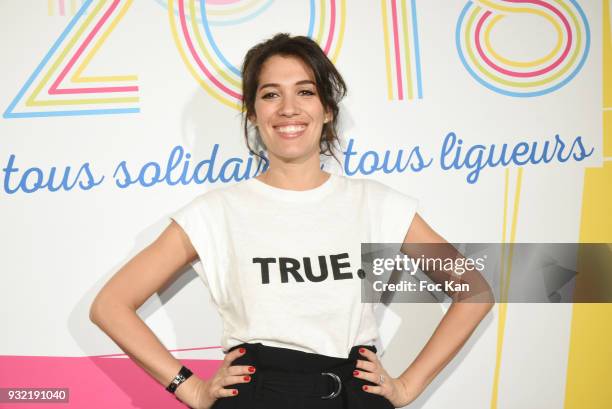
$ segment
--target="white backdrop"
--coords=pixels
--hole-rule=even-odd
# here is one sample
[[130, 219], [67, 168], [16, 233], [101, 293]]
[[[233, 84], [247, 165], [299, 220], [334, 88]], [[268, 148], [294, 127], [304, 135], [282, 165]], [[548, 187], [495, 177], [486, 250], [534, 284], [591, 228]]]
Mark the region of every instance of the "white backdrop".
[[[203, 23], [201, 1], [180, 1], [68, 1], [0, 1], [0, 24], [3, 28], [0, 93], [3, 115], [0, 125], [2, 255], [1, 315], [4, 328], [0, 343], [2, 381], [9, 379], [9, 362], [30, 362], [37, 357], [88, 357], [122, 351], [88, 320], [88, 308], [98, 290], [122, 265], [153, 240], [169, 222], [167, 215], [201, 192], [218, 187], [222, 180], [182, 183], [192, 176], [197, 163], [211, 158], [218, 143], [214, 164], [202, 164], [199, 175], [218, 175], [254, 174], [230, 158], [249, 158], [240, 131], [238, 74], [234, 73], [249, 46], [280, 31], [312, 35], [332, 55], [350, 90], [341, 107], [342, 143], [355, 153], [344, 160], [344, 170], [330, 163], [331, 171], [358, 177], [373, 177], [420, 199], [419, 213], [447, 240], [458, 242], [578, 242], [585, 167], [600, 167], [604, 159], [602, 120], [602, 2], [594, 0], [490, 1], [271, 1], [208, 1]], [[497, 354], [499, 309], [494, 309], [457, 357], [410, 408], [486, 408], [494, 403], [500, 408], [563, 408], [572, 306], [568, 305], [510, 305], [503, 319], [503, 349]], [[147, 302], [140, 312], [169, 350], [195, 349], [176, 353], [180, 358], [219, 359], [219, 342], [221, 325], [204, 285], [189, 268], [176, 283]], [[423, 346], [444, 312], [438, 305], [392, 304], [381, 319], [386, 364], [393, 375], [401, 373]], [[486, 166], [470, 177], [479, 144], [484, 157], [505, 147], [509, 153], [522, 143], [538, 156], [547, 140], [552, 160], [535, 164]], [[451, 132], [463, 141], [457, 168], [444, 169], [457, 150], [443, 156], [445, 140]], [[387, 155], [394, 164], [399, 152], [416, 168], [369, 171]], [[483, 25], [479, 38], [473, 32], [479, 20]], [[167, 171], [173, 149], [174, 155], [174, 169]], [[479, 57], [476, 38], [485, 51]], [[123, 407], [139, 407], [127, 399]], [[124, 186], [127, 174], [135, 183]], [[489, 48], [484, 37], [490, 27]], [[150, 184], [158, 168], [158, 180]]]

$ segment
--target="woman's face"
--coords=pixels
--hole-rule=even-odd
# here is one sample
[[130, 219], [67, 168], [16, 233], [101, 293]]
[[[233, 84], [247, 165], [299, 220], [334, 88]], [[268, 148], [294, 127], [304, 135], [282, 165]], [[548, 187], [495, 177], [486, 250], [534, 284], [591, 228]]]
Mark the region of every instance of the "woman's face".
[[270, 158], [274, 156], [285, 161], [301, 161], [319, 154], [319, 141], [321, 137], [323, 124], [332, 119], [326, 113], [317, 93], [315, 80], [309, 67], [298, 57], [274, 55], [264, 62], [259, 78], [255, 101], [255, 117], [249, 118], [258, 128]]

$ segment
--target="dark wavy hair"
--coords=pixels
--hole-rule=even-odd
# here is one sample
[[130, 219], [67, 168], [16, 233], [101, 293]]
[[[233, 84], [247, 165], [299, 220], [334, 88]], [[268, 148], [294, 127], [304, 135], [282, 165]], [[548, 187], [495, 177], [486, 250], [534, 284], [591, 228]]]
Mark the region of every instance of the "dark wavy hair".
[[[332, 120], [323, 124], [322, 135], [319, 143], [320, 153], [327, 156], [332, 156], [340, 163], [333, 151], [334, 142], [339, 144], [337, 129], [339, 110], [339, 102], [347, 94], [347, 87], [341, 75], [317, 43], [308, 37], [304, 36], [292, 36], [286, 33], [278, 33], [271, 38], [253, 46], [246, 54], [242, 67], [242, 122], [246, 144], [250, 152], [266, 162], [268, 161], [252, 148], [249, 139], [249, 117], [255, 116], [255, 106], [256, 94], [259, 83], [259, 78], [263, 65], [267, 59], [275, 55], [292, 56], [300, 59], [312, 70], [315, 80], [318, 96], [324, 108], [333, 114]], [[259, 144], [261, 142], [261, 137], [256, 129]]]

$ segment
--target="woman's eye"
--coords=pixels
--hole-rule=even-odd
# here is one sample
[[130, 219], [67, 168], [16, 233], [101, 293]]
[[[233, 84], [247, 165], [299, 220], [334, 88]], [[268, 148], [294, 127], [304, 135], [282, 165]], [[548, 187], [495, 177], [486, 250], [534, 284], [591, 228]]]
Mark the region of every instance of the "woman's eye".
[[261, 98], [264, 99], [268, 99], [272, 97], [277, 94], [270, 92], [269, 93], [263, 94]]
[[309, 90], [303, 90], [299, 92], [302, 93], [305, 95], [315, 95], [315, 93]]

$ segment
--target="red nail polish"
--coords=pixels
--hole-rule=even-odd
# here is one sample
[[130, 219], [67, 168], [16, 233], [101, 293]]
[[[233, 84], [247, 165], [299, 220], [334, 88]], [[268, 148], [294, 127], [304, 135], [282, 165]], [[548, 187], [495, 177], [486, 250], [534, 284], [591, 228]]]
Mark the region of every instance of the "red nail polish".
[[239, 351], [241, 353], [245, 353], [246, 349], [245, 351], [245, 348], [240, 348]]
[[254, 372], [255, 370], [256, 369], [252, 366], [249, 366], [248, 369], [249, 372]]
[[367, 385], [365, 385], [362, 387], [364, 388], [362, 389], [367, 391], [368, 389]]
[[233, 390], [232, 393], [234, 395], [235, 395], [239, 392], [237, 390]]
[[359, 375], [359, 371], [356, 370], [352, 373], [355, 375]]
[[250, 376], [247, 375], [246, 377], [245, 375], [243, 379], [246, 381], [249, 381], [251, 379]]
[[365, 349], [364, 348], [360, 348], [359, 351], [360, 353], [364, 353], [365, 351]]

